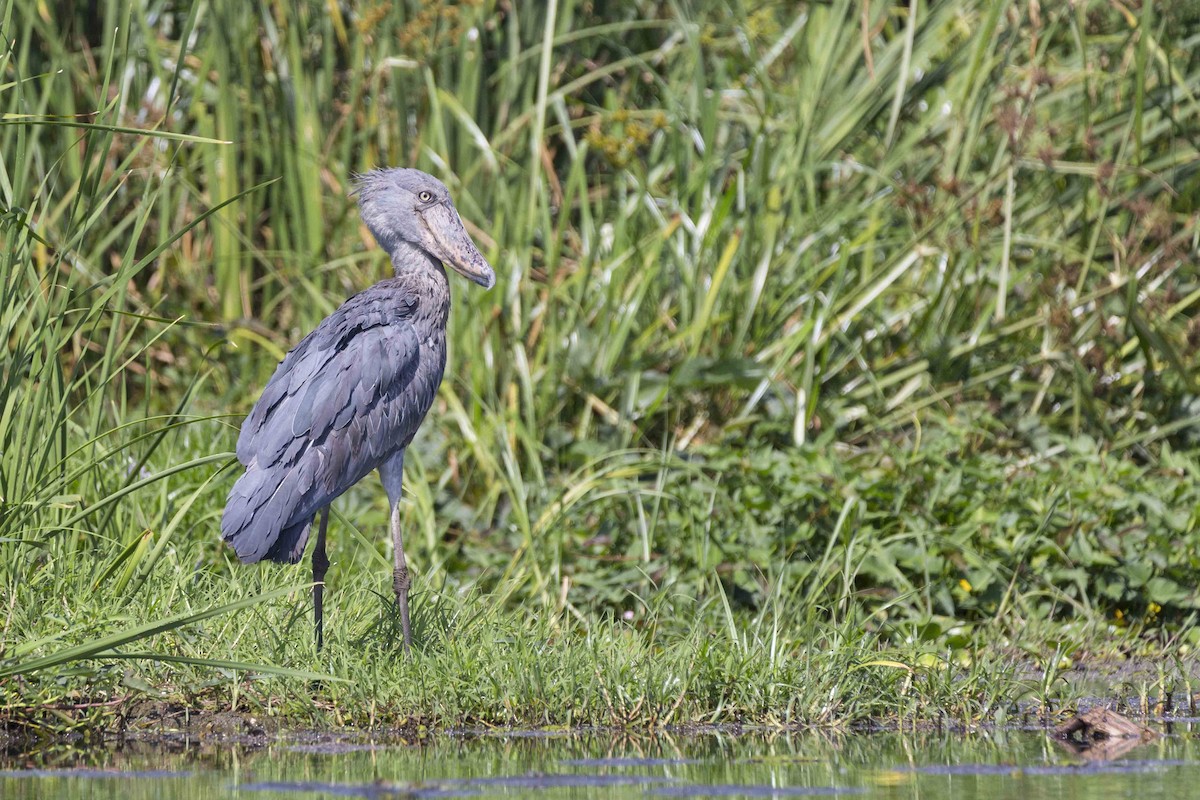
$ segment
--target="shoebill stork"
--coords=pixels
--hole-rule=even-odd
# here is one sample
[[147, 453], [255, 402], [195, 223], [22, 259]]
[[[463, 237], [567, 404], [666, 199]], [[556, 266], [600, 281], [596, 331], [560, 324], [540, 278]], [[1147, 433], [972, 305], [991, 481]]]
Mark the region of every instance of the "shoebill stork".
[[356, 192], [362, 219], [391, 259], [395, 274], [349, 299], [321, 323], [285, 356], [242, 426], [235, 453], [245, 469], [230, 492], [221, 523], [222, 535], [243, 563], [269, 561], [295, 563], [301, 559], [316, 512], [321, 516], [312, 558], [314, 618], [317, 650], [323, 646], [323, 588], [328, 563], [325, 544], [330, 503], [376, 469], [390, 500], [390, 528], [394, 544], [394, 587], [406, 652], [412, 647], [408, 595], [410, 583], [402, 541], [400, 508], [404, 453], [430, 408], [441, 381], [446, 360], [445, 333], [451, 298], [443, 263], [486, 289], [494, 286], [494, 272], [469, 237], [443, 183], [418, 169], [376, 169], [357, 178]]

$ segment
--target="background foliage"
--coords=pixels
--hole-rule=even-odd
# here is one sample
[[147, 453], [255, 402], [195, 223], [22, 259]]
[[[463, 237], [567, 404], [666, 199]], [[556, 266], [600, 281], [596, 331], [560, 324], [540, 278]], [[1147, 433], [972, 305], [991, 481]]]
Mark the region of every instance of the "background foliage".
[[[675, 648], [704, 686], [692, 714], [730, 702], [731, 673], [694, 655], [699, 631], [796, 666], [825, 645], [857, 664], [892, 646], [908, 668], [925, 652], [1013, 646], [1056, 662], [1129, 624], [1155, 646], [1188, 646], [1196, 597], [1200, 504], [1197, 411], [1200, 8], [1193, 3], [965, 3], [381, 2], [5, 2], [0, 5], [0, 264], [0, 553], [6, 604], [0, 679], [76, 664], [77, 681], [5, 685], [16, 708], [119, 681], [132, 691], [227, 686], [245, 660], [289, 676], [361, 668], [353, 650], [389, 625], [384, 495], [368, 481], [337, 504], [330, 624], [344, 626], [347, 650], [313, 663], [302, 620], [304, 570], [238, 568], [216, 537], [238, 423], [282, 354], [348, 295], [387, 274], [347, 195], [350, 174], [382, 164], [419, 166], [443, 178], [500, 280], [488, 295], [457, 284], [447, 381], [408, 462], [408, 535], [431, 647], [438, 624], [486, 655], [506, 625], [515, 641], [577, 630], [617, 647]], [[815, 695], [784, 718], [881, 714], [880, 707], [823, 708]], [[503, 719], [491, 699], [441, 701], [440, 711]], [[156, 659], [130, 673], [128, 643], [150, 638]], [[481, 606], [533, 615], [469, 625]]]

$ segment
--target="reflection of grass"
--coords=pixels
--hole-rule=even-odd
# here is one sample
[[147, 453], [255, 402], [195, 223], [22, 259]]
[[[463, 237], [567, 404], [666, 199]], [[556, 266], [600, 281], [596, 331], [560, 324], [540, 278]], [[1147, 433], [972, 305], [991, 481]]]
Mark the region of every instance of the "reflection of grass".
[[[901, 7], [873, 6], [866, 26], [848, 2], [761, 11], [745, 18], [701, 3], [692, 18], [646, 6], [637, 22], [591, 18], [575, 2], [559, 2], [553, 56], [543, 52], [543, 4], [522, 4], [515, 21], [487, 4], [431, 4], [409, 19], [402, 3], [331, 19], [329, 4], [313, 4], [304, 20], [259, 18], [243, 5], [171, 19], [112, 3], [105, 23], [45, 17], [35, 3], [17, 0], [0, 62], [0, 104], [8, 116], [0, 127], [0, 335], [0, 576], [5, 588], [0, 683], [9, 717], [90, 720], [119, 708], [96, 699], [144, 694], [306, 720], [384, 724], [398, 717], [526, 723], [801, 722], [1004, 717], [1020, 699], [1057, 705], [1073, 695], [1061, 673], [1075, 661], [1131, 650], [1184, 659], [1195, 638], [1197, 344], [1195, 248], [1197, 75], [1184, 25], [1099, 4], [1013, 20], [999, 4], [935, 4], [910, 20]], [[338, 502], [325, 655], [311, 653], [305, 568], [240, 568], [216, 539], [236, 421], [281, 354], [346, 295], [384, 273], [345, 196], [347, 175], [378, 163], [414, 163], [444, 176], [501, 280], [492, 295], [458, 289], [447, 383], [409, 461], [408, 545], [416, 574], [418, 656], [408, 663], [394, 651], [382, 491], [364, 484]], [[1155, 685], [1188, 674], [1181, 659]], [[130, 135], [155, 126], [170, 137]]]

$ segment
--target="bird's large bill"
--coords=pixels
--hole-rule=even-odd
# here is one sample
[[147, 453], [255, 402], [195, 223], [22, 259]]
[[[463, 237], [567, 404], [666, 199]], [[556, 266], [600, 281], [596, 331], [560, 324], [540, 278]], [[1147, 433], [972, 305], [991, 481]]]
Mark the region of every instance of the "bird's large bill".
[[448, 265], [463, 276], [488, 289], [492, 288], [495, 282], [495, 274], [491, 267], [479, 251], [466, 231], [456, 210], [446, 204], [440, 204], [425, 212], [426, 223], [430, 233], [442, 249], [444, 259]]

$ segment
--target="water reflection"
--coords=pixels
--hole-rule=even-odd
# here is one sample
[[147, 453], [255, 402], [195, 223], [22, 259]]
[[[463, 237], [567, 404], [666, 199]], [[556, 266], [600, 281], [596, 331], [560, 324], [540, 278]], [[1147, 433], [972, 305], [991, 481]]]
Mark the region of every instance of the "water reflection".
[[194, 740], [180, 733], [156, 740], [13, 750], [0, 758], [0, 798], [103, 797], [124, 800], [167, 796], [189, 798], [226, 797], [234, 789], [256, 798], [485, 796], [571, 798], [740, 796], [744, 797], [841, 795], [896, 800], [1002, 799], [1037, 800], [1044, 798], [1136, 795], [1141, 800], [1190, 796], [1200, 777], [1200, 765], [1191, 724], [1177, 724], [1168, 735], [1139, 746], [1124, 758], [1091, 763], [1067, 751], [1043, 731], [1016, 731], [844, 734], [712, 730], [646, 737], [604, 730], [529, 733], [461, 732], [413, 743], [399, 738], [309, 734], [275, 739]]

